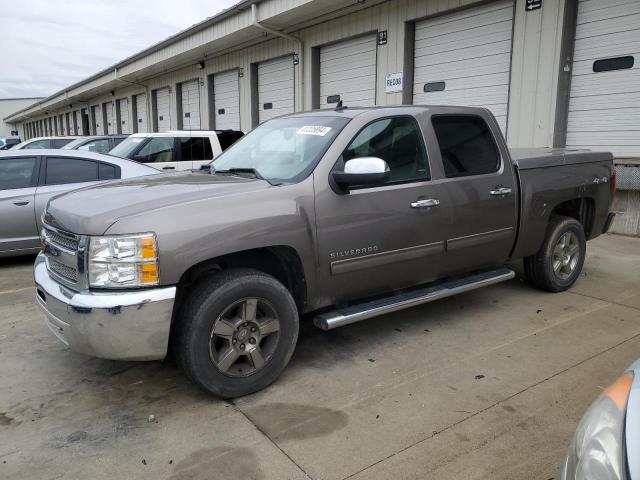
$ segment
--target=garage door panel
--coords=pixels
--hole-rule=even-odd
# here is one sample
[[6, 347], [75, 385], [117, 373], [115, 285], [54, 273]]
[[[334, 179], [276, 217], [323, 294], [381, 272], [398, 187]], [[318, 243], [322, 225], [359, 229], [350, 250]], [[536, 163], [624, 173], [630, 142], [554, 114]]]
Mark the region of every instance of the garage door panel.
[[363, 36], [342, 41], [338, 43], [320, 47], [320, 66], [319, 91], [320, 97], [319, 102], [320, 108], [333, 107], [334, 103], [328, 105], [327, 101], [329, 96], [338, 96], [346, 105], [373, 106], [376, 101], [376, 72], [377, 36], [373, 34]]
[[147, 99], [146, 94], [140, 94], [136, 96], [136, 112], [137, 132], [142, 133], [148, 133], [147, 114]]
[[[501, 129], [505, 132], [508, 100], [511, 55], [513, 12], [513, 2], [505, 0], [417, 22], [415, 30], [413, 104], [478, 106], [489, 108], [496, 117]], [[424, 92], [425, 83], [445, 82], [444, 91]]]
[[120, 115], [120, 128], [122, 134], [130, 134], [131, 132], [129, 121], [129, 102], [127, 98], [119, 99], [120, 107], [119, 105]]
[[158, 132], [163, 132], [171, 130], [170, 104], [170, 93], [168, 88], [164, 88], [156, 91], [157, 120]]
[[[293, 58], [290, 56], [285, 57], [264, 62], [258, 64], [258, 117], [260, 123], [277, 116], [294, 112], [294, 73]], [[272, 108], [264, 110], [264, 104], [270, 104]]]
[[239, 78], [237, 69], [232, 71], [220, 73], [214, 75], [214, 87], [215, 129], [227, 129], [240, 130], [240, 107]]
[[433, 38], [461, 32], [476, 30], [472, 33], [477, 34], [477, 29], [493, 29], [498, 25], [505, 21], [512, 22], [513, 12], [513, 3], [510, 1], [503, 1], [492, 5], [475, 8], [449, 15], [445, 15], [428, 21], [428, 29], [421, 23], [415, 26], [416, 39]]
[[201, 127], [200, 112], [200, 89], [199, 80], [192, 80], [181, 84], [182, 114], [182, 128], [185, 130], [199, 130]]
[[[606, 2], [585, 0], [579, 0], [570, 95], [567, 131], [567, 147], [594, 148], [610, 151], [616, 156], [640, 156], [640, 45], [640, 2], [619, 0]], [[635, 60], [634, 68], [603, 72], [593, 72], [593, 64], [596, 59], [619, 57], [633, 55]]]

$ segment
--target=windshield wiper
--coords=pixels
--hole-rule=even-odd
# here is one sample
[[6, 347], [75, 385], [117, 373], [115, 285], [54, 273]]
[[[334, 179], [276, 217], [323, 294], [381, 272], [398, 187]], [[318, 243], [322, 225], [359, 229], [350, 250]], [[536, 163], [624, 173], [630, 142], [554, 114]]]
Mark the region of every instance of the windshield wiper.
[[257, 179], [264, 180], [273, 185], [272, 182], [262, 176], [255, 168], [245, 167], [237, 167], [231, 168], [225, 170], [211, 169], [211, 174], [228, 174], [240, 176], [243, 176], [243, 174], [248, 174], [252, 176]]

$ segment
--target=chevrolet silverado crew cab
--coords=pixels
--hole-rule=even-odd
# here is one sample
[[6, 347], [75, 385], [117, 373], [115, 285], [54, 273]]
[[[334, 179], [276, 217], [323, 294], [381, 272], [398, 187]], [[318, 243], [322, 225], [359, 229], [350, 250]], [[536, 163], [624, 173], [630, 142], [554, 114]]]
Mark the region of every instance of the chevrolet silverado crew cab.
[[221, 397], [234, 397], [260, 390], [278, 379], [295, 349], [300, 318], [310, 318], [321, 329], [333, 328], [513, 278], [515, 273], [505, 265], [513, 259], [524, 259], [525, 273], [532, 285], [554, 293], [570, 288], [580, 275], [588, 241], [607, 231], [613, 217], [610, 208], [616, 184], [611, 154], [564, 150], [509, 151], [494, 116], [485, 108], [406, 106], [373, 108], [344, 108], [287, 115], [263, 123], [215, 159], [209, 172], [187, 172], [116, 181], [71, 192], [51, 200], [43, 216], [42, 248], [34, 267], [37, 300], [53, 333], [73, 350], [97, 357], [132, 360], [164, 359], [170, 346], [180, 367], [201, 388]]

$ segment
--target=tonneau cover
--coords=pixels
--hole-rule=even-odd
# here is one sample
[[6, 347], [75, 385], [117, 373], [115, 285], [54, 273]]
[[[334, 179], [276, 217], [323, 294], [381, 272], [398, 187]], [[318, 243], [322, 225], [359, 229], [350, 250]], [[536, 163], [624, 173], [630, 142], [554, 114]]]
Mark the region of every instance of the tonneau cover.
[[553, 148], [515, 148], [510, 150], [511, 157], [514, 164], [519, 170], [550, 167], [555, 166], [588, 163], [606, 162], [613, 160], [613, 155], [608, 152], [596, 152], [588, 150]]

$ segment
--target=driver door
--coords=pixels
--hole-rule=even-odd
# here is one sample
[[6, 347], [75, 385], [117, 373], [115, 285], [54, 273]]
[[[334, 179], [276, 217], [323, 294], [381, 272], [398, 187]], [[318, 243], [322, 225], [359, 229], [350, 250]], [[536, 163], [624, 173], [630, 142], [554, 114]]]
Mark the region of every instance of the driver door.
[[432, 184], [422, 132], [416, 120], [410, 116], [399, 116], [375, 120], [364, 127], [353, 139], [333, 169], [343, 170], [345, 161], [360, 157], [378, 157], [386, 161], [390, 168], [390, 177], [384, 185], [352, 188], [347, 194], [337, 193], [327, 186], [328, 179], [316, 177], [316, 216], [320, 283], [324, 288], [324, 295], [334, 302], [384, 293], [437, 279], [442, 269], [445, 237], [449, 216], [445, 206], [434, 205], [443, 194], [441, 186]]

